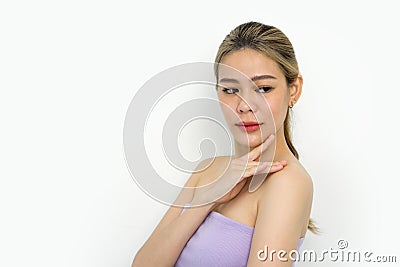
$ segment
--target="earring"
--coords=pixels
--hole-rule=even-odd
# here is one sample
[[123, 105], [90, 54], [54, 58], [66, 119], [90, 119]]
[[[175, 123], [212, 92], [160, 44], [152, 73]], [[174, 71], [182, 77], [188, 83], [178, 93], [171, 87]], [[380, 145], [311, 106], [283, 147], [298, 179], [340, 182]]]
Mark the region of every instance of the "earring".
[[[291, 106], [290, 104], [289, 108], [293, 108], [294, 104], [292, 100], [291, 102]], [[294, 101], [296, 100], [295, 98]]]

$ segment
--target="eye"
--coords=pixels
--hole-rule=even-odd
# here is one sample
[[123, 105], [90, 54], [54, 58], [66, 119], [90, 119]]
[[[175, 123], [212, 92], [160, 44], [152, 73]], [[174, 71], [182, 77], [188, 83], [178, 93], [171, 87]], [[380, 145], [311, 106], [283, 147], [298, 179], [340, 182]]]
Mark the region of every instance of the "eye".
[[272, 87], [268, 86], [263, 86], [258, 88], [259, 92], [264, 93], [269, 91], [273, 89]]
[[234, 88], [227, 88], [225, 87], [221, 90], [224, 92], [228, 94], [232, 94], [239, 91], [238, 89]]

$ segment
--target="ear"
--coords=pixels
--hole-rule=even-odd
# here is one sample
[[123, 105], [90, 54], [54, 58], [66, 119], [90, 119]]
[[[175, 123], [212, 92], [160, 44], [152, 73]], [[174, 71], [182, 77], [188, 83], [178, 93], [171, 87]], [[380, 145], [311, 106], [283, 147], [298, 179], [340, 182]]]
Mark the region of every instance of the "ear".
[[293, 102], [293, 104], [296, 104], [299, 99], [301, 95], [303, 82], [303, 78], [301, 74], [300, 73], [295, 81], [294, 81], [290, 87], [289, 105]]

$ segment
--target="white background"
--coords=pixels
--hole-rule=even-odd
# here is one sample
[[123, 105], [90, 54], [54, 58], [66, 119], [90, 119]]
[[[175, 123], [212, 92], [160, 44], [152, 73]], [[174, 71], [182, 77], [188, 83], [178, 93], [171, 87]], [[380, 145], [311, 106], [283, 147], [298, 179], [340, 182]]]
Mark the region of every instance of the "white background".
[[[347, 239], [350, 249], [396, 256], [400, 262], [399, 229], [398, 119], [399, 111], [399, 19], [396, 1], [195, 1], [143, 1], [139, 4], [132, 1], [2, 1], [0, 5], [0, 160], [0, 266], [129, 266], [136, 252], [150, 234], [167, 208], [141, 191], [131, 177], [124, 161], [122, 135], [125, 113], [136, 91], [155, 74], [174, 65], [196, 61], [212, 61], [222, 39], [237, 25], [252, 20], [276, 26], [284, 32], [293, 43], [304, 79], [303, 94], [294, 109], [294, 143], [300, 154], [300, 159], [313, 178], [315, 190], [312, 216], [324, 233], [318, 236], [308, 233], [302, 248], [320, 251], [336, 247], [339, 239]], [[325, 261], [321, 266], [359, 266], [365, 265]], [[298, 267], [316, 264], [299, 263]]]

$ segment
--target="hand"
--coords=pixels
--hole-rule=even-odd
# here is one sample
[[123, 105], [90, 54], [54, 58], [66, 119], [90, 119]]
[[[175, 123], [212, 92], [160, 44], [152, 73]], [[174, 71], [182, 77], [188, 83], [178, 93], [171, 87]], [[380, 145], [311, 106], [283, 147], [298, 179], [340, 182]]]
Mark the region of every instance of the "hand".
[[215, 178], [220, 177], [217, 179], [213, 179], [213, 182], [203, 186], [196, 188], [192, 202], [192, 206], [212, 203], [216, 205], [224, 203], [234, 198], [242, 189], [246, 183], [247, 179], [256, 175], [260, 175], [264, 178], [261, 180], [261, 184], [268, 173], [273, 173], [282, 170], [287, 163], [286, 161], [274, 162], [275, 163], [267, 162], [260, 162], [256, 161], [272, 142], [274, 138], [274, 135], [270, 135], [264, 142], [248, 153], [238, 158], [232, 159], [222, 175], [215, 171], [211, 171], [205, 174], [206, 176]]

